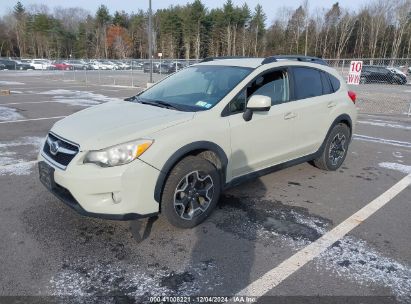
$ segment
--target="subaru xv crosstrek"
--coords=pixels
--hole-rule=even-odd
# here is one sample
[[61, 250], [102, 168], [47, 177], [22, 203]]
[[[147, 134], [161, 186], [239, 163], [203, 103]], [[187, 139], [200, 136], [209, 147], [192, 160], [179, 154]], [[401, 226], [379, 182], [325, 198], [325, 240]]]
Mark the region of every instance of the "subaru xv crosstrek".
[[196, 226], [208, 217], [217, 203], [221, 192], [232, 186], [275, 170], [307, 161], [324, 170], [336, 170], [344, 161], [356, 121], [355, 93], [348, 91], [345, 82], [335, 70], [312, 57], [286, 57], [274, 56], [266, 58], [223, 59], [213, 58], [186, 68], [166, 78], [138, 94], [123, 101], [112, 101], [80, 111], [57, 122], [49, 132], [39, 156], [39, 172], [42, 183], [63, 202], [83, 215], [118, 220], [127, 220], [153, 216], [161, 212], [172, 225], [185, 228]]

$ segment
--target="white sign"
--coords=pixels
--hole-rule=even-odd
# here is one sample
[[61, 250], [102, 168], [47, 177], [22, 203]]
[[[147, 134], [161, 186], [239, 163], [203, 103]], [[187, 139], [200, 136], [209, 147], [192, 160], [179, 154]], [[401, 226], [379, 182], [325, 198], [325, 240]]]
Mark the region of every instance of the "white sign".
[[355, 85], [359, 85], [360, 81], [360, 78], [362, 69], [363, 61], [351, 61], [350, 65], [350, 69], [347, 81], [347, 84]]
[[158, 53], [158, 56], [161, 57], [164, 55], [162, 53]]

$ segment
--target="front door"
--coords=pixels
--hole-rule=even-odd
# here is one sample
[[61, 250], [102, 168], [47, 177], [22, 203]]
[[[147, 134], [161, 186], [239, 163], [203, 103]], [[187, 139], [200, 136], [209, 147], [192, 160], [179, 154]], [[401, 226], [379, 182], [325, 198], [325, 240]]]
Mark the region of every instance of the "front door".
[[[286, 161], [290, 152], [294, 149], [293, 130], [295, 117], [289, 107], [289, 79], [287, 69], [275, 69], [267, 72], [257, 77], [233, 99], [229, 105], [230, 109], [229, 119], [231, 139], [231, 153], [230, 162], [228, 165], [228, 179], [239, 177], [248, 173], [260, 170], [282, 162]], [[269, 111], [258, 112], [254, 112], [251, 120], [246, 122], [243, 118], [243, 113], [245, 109], [246, 103], [252, 95], [264, 95], [270, 97], [272, 101], [272, 106]]]

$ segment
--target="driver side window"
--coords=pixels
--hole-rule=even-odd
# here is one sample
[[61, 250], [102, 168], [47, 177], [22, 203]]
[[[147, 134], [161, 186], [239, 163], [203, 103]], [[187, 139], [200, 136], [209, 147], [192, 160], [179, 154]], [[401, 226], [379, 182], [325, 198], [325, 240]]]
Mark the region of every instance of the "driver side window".
[[265, 73], [259, 76], [254, 80], [233, 99], [230, 103], [229, 109], [231, 114], [240, 113], [244, 112], [246, 103], [252, 95], [262, 95], [270, 97], [273, 105], [280, 104], [289, 101], [289, 86], [288, 75], [285, 70], [276, 70]]
[[272, 71], [257, 77], [247, 88], [247, 100], [254, 95], [261, 95], [265, 96], [270, 97], [273, 105], [280, 104], [289, 101], [289, 91], [288, 76], [286, 71], [280, 70], [275, 70], [277, 71]]

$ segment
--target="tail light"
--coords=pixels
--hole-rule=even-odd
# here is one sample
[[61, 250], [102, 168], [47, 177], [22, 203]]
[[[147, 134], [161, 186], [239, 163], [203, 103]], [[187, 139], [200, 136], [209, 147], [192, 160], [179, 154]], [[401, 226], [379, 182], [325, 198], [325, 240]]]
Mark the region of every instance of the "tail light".
[[354, 104], [355, 104], [357, 96], [355, 92], [351, 91], [348, 91], [348, 95]]

